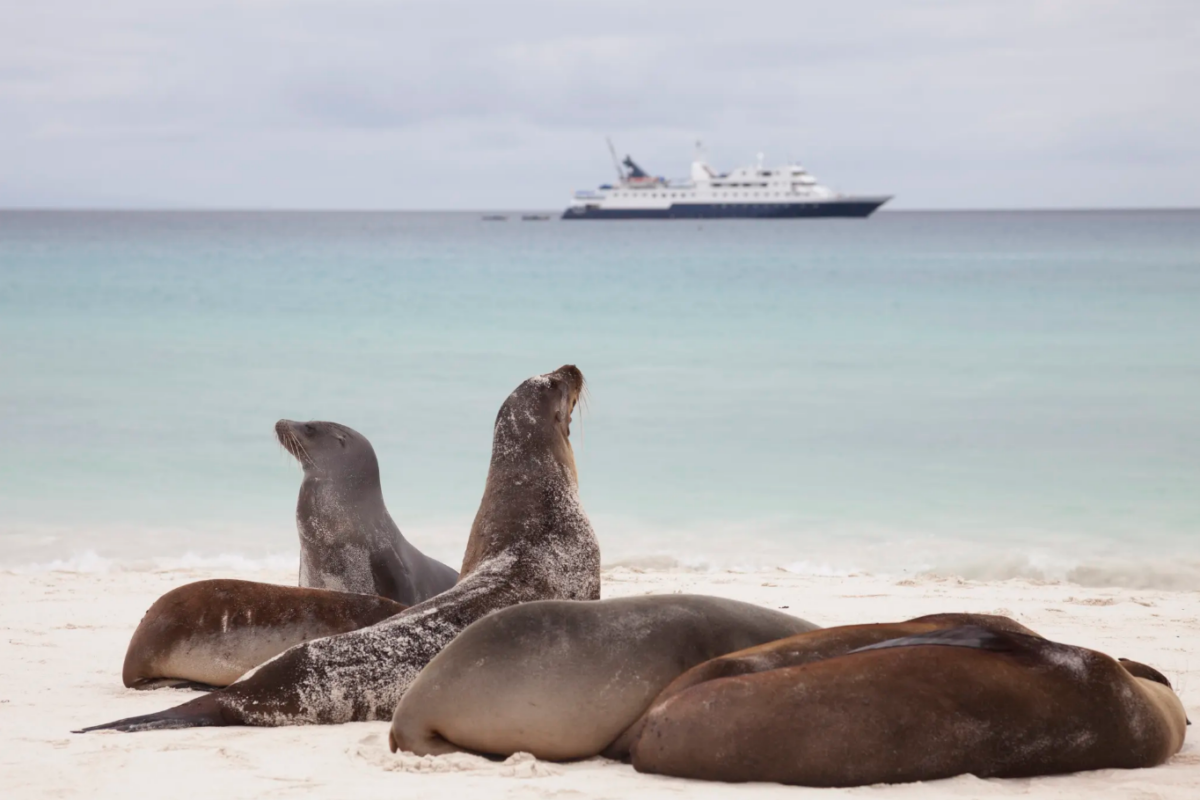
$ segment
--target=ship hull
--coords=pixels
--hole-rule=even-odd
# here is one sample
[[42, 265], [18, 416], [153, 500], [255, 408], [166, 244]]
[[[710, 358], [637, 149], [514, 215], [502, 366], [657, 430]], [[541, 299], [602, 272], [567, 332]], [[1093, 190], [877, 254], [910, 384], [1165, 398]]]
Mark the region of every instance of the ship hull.
[[651, 209], [625, 208], [605, 208], [594, 206], [572, 206], [563, 213], [562, 220], [613, 219], [705, 219], [728, 218], [778, 219], [791, 218], [866, 218], [887, 201], [889, 197], [876, 198], [859, 198], [836, 201], [748, 204], [695, 203], [675, 204], [666, 208]]

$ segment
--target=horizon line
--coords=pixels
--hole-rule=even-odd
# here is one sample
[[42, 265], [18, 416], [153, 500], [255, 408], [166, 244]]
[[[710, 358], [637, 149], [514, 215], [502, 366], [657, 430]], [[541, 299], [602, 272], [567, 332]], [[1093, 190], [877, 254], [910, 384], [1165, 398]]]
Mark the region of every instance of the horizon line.
[[[445, 209], [429, 208], [331, 208], [309, 207], [217, 207], [155, 206], [137, 207], [107, 206], [0, 206], [0, 213], [223, 213], [266, 213], [391, 214], [402, 213], [425, 214], [460, 214], [501, 213], [512, 214], [529, 213], [550, 214], [562, 213], [560, 209], [514, 208]], [[1064, 213], [1161, 212], [1200, 211], [1200, 205], [1194, 206], [1051, 207], [1035, 207], [905, 208], [895, 209], [881, 208], [874, 214], [937, 213]]]

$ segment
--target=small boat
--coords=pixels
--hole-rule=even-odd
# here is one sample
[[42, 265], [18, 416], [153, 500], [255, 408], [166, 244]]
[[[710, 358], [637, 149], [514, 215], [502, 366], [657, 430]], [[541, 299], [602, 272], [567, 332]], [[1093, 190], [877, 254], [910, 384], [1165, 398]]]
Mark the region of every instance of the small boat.
[[493, 214], [491, 215], [484, 215], [482, 218], [483, 221], [507, 221], [507, 215], [501, 215]]
[[524, 221], [548, 221], [552, 216], [545, 214], [525, 214], [520, 218]]

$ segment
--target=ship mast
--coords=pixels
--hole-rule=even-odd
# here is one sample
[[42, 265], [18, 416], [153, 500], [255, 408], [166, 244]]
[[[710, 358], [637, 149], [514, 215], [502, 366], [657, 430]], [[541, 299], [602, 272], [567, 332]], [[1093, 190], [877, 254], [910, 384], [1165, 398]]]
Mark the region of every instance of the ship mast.
[[624, 183], [626, 179], [625, 173], [621, 165], [611, 138], [606, 136], [606, 140], [613, 162], [614, 167], [617, 173], [619, 183]]

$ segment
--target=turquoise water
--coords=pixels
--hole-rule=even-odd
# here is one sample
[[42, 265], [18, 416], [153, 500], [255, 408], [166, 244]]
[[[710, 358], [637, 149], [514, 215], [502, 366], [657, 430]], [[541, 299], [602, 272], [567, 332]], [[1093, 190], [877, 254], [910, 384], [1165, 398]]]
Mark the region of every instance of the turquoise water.
[[573, 429], [583, 497], [608, 561], [705, 567], [783, 566], [799, 571], [940, 572], [974, 577], [1063, 577], [1088, 583], [1200, 589], [1200, 212], [882, 213], [869, 220], [567, 223], [483, 222], [474, 214], [0, 212], [0, 566], [134, 563], [167, 558], [295, 557], [292, 513], [300, 472], [272, 438], [278, 417], [339, 420], [369, 436], [379, 453], [388, 507], [411, 540], [457, 562], [485, 479], [493, 416], [508, 392], [526, 376], [575, 362], [589, 379], [591, 398]]

